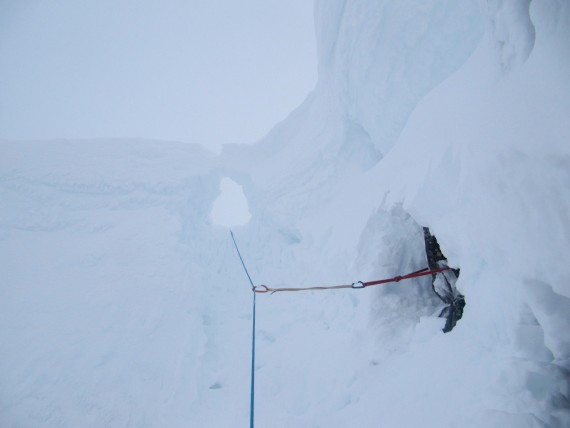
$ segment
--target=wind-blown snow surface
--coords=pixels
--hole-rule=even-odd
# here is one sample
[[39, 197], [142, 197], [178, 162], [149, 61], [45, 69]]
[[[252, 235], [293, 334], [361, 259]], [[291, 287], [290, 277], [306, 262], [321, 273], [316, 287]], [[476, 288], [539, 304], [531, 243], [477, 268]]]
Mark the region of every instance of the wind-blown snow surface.
[[570, 425], [570, 252], [570, 123], [570, 12], [568, 2], [488, 1], [317, 2], [320, 75], [317, 88], [298, 109], [256, 146], [227, 146], [219, 158], [191, 145], [137, 141], [0, 143], [0, 253], [2, 280], [0, 287], [0, 425], [24, 427], [101, 426], [244, 426], [248, 422], [251, 294], [225, 228], [212, 224], [211, 213], [224, 176], [242, 185], [249, 204], [250, 223], [234, 230], [255, 282], [277, 286], [335, 284], [386, 277], [425, 267], [421, 225], [431, 226], [451, 264], [462, 268], [458, 285], [468, 301], [463, 318], [450, 334], [442, 334], [439, 301], [432, 296], [428, 279], [355, 291], [292, 293], [258, 296], [256, 387], [256, 425], [262, 427], [562, 427]]

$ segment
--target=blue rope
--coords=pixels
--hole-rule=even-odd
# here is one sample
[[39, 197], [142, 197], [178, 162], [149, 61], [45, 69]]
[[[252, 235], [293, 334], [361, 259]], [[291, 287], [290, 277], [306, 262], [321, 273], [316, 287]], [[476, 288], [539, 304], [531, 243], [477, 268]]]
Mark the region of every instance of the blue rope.
[[255, 343], [256, 307], [256, 293], [253, 293], [253, 312], [252, 335], [252, 350], [251, 373], [251, 384], [250, 391], [251, 389], [250, 402], [250, 428], [254, 428], [254, 390], [255, 384], [254, 380], [255, 366]]
[[[250, 399], [250, 428], [254, 428], [254, 398], [255, 376], [255, 342], [256, 308], [256, 294], [254, 291], [253, 296], [253, 306], [252, 329], [252, 348], [251, 355], [252, 353], [251, 366], [251, 383], [250, 392], [251, 390]], [[238, 255], [244, 270], [253, 289], [254, 285], [240, 252], [234, 236], [233, 231], [230, 231], [231, 236]]]

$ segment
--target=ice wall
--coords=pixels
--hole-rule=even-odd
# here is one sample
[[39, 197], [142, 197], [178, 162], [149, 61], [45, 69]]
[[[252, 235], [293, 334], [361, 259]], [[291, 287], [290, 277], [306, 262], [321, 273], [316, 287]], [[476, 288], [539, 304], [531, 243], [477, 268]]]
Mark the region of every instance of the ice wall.
[[463, 64], [475, 48], [482, 34], [483, 28], [479, 13], [478, 0], [458, 3], [454, 1], [405, 1], [401, 2], [379, 1], [375, 2], [361, 1], [317, 1], [315, 13], [319, 62], [319, 85], [332, 92], [336, 101], [341, 105], [346, 119], [362, 127], [370, 136], [376, 148], [385, 154], [390, 150], [418, 101], [428, 92]]
[[[568, 322], [568, 216], [567, 145], [569, 128], [564, 118], [568, 113], [568, 5], [564, 2], [492, 1], [484, 2], [320, 2], [315, 6], [319, 59], [319, 84], [305, 104], [250, 152], [253, 193], [269, 195], [257, 209], [269, 220], [283, 226], [278, 233], [264, 232], [254, 246], [266, 247], [266, 241], [279, 242], [279, 235], [296, 236], [292, 241], [282, 240], [279, 270], [263, 255], [260, 275], [288, 283], [338, 282], [358, 272], [358, 279], [383, 277], [421, 266], [421, 224], [432, 226], [452, 264], [463, 268], [459, 285], [467, 298], [466, 315], [455, 332], [445, 336], [437, 335], [436, 302], [430, 298], [425, 281], [412, 288], [390, 287], [354, 297], [350, 311], [342, 298], [319, 299], [313, 305], [334, 307], [339, 315], [326, 325], [343, 330], [343, 320], [350, 323], [351, 338], [358, 341], [360, 353], [334, 348], [340, 356], [326, 368], [343, 367], [342, 359], [358, 362], [358, 388], [341, 374], [338, 382], [345, 387], [345, 402], [286, 412], [276, 406], [268, 407], [283, 418], [299, 423], [347, 426], [351, 424], [393, 426], [564, 426], [569, 423], [567, 338]], [[302, 377], [302, 361], [293, 359], [288, 369]], [[323, 383], [324, 370], [302, 384]], [[292, 311], [271, 301], [271, 319], [279, 309]], [[293, 387], [281, 391], [280, 398], [296, 396]], [[370, 163], [353, 163], [360, 156], [370, 159]], [[297, 300], [295, 313], [305, 313]]]
[[[484, 11], [487, 27], [485, 38], [468, 63], [420, 102], [395, 149], [378, 170], [377, 182], [392, 183], [386, 187], [390, 202], [384, 205], [400, 204], [419, 221], [432, 227], [452, 262], [462, 266], [460, 286], [467, 296], [468, 306], [463, 324], [463, 350], [475, 343], [482, 361], [489, 354], [488, 366], [502, 367], [491, 374], [473, 362], [462, 368], [466, 371], [478, 371], [480, 377], [476, 389], [493, 388], [495, 397], [492, 404], [479, 404], [472, 423], [481, 426], [564, 426], [568, 424], [568, 361], [566, 332], [568, 328], [568, 252], [568, 178], [566, 173], [569, 127], [563, 117], [569, 111], [567, 79], [561, 77], [568, 74], [568, 4], [538, 3], [525, 10], [521, 2], [490, 3]], [[446, 365], [460, 364], [454, 348], [443, 345], [453, 357], [447, 360]], [[454, 397], [463, 395], [461, 388], [453, 388]], [[422, 147], [419, 141], [429, 141], [431, 145]], [[468, 374], [461, 376], [468, 383]]]

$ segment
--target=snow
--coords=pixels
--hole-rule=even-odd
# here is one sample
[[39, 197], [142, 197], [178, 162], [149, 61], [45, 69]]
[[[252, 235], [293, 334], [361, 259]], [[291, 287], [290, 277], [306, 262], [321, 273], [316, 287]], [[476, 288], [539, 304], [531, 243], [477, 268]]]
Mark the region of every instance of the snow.
[[320, 82], [304, 102], [255, 146], [227, 145], [219, 156], [192, 145], [138, 140], [0, 142], [0, 253], [2, 280], [0, 287], [0, 426], [235, 426], [248, 424], [252, 294], [226, 227], [231, 225], [254, 282], [277, 288], [344, 284], [390, 277], [426, 267], [422, 226], [431, 227], [451, 265], [462, 269], [457, 285], [466, 299], [465, 314], [451, 333], [442, 334], [441, 306], [427, 277], [363, 289], [257, 295], [256, 425], [266, 427], [564, 427], [569, 425], [570, 231], [570, 126], [567, 119], [570, 108], [570, 3], [558, 1], [445, 2], [404, 0], [400, 2], [317, 2], [315, 10]]

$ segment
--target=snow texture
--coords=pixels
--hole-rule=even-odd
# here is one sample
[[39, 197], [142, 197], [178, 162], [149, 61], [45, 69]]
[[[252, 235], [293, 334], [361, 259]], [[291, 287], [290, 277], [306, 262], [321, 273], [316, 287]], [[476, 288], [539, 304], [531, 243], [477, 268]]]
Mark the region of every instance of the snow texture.
[[[136, 140], [0, 142], [0, 209], [0, 427], [136, 426], [205, 427], [246, 426], [249, 416], [251, 293], [222, 217], [244, 224], [233, 229], [254, 281], [276, 287], [342, 284], [379, 279], [426, 267], [422, 226], [431, 228], [451, 266], [462, 268], [457, 286], [466, 299], [465, 314], [451, 333], [442, 334], [441, 301], [432, 293], [429, 277], [359, 290], [257, 295], [256, 425], [262, 427], [570, 427], [570, 121], [570, 3], [556, 0], [425, 1], [319, 1], [315, 7], [320, 82], [302, 104], [255, 146], [226, 146], [217, 157], [197, 146]], [[245, 198], [221, 217], [220, 184], [232, 182], [242, 187]]]

